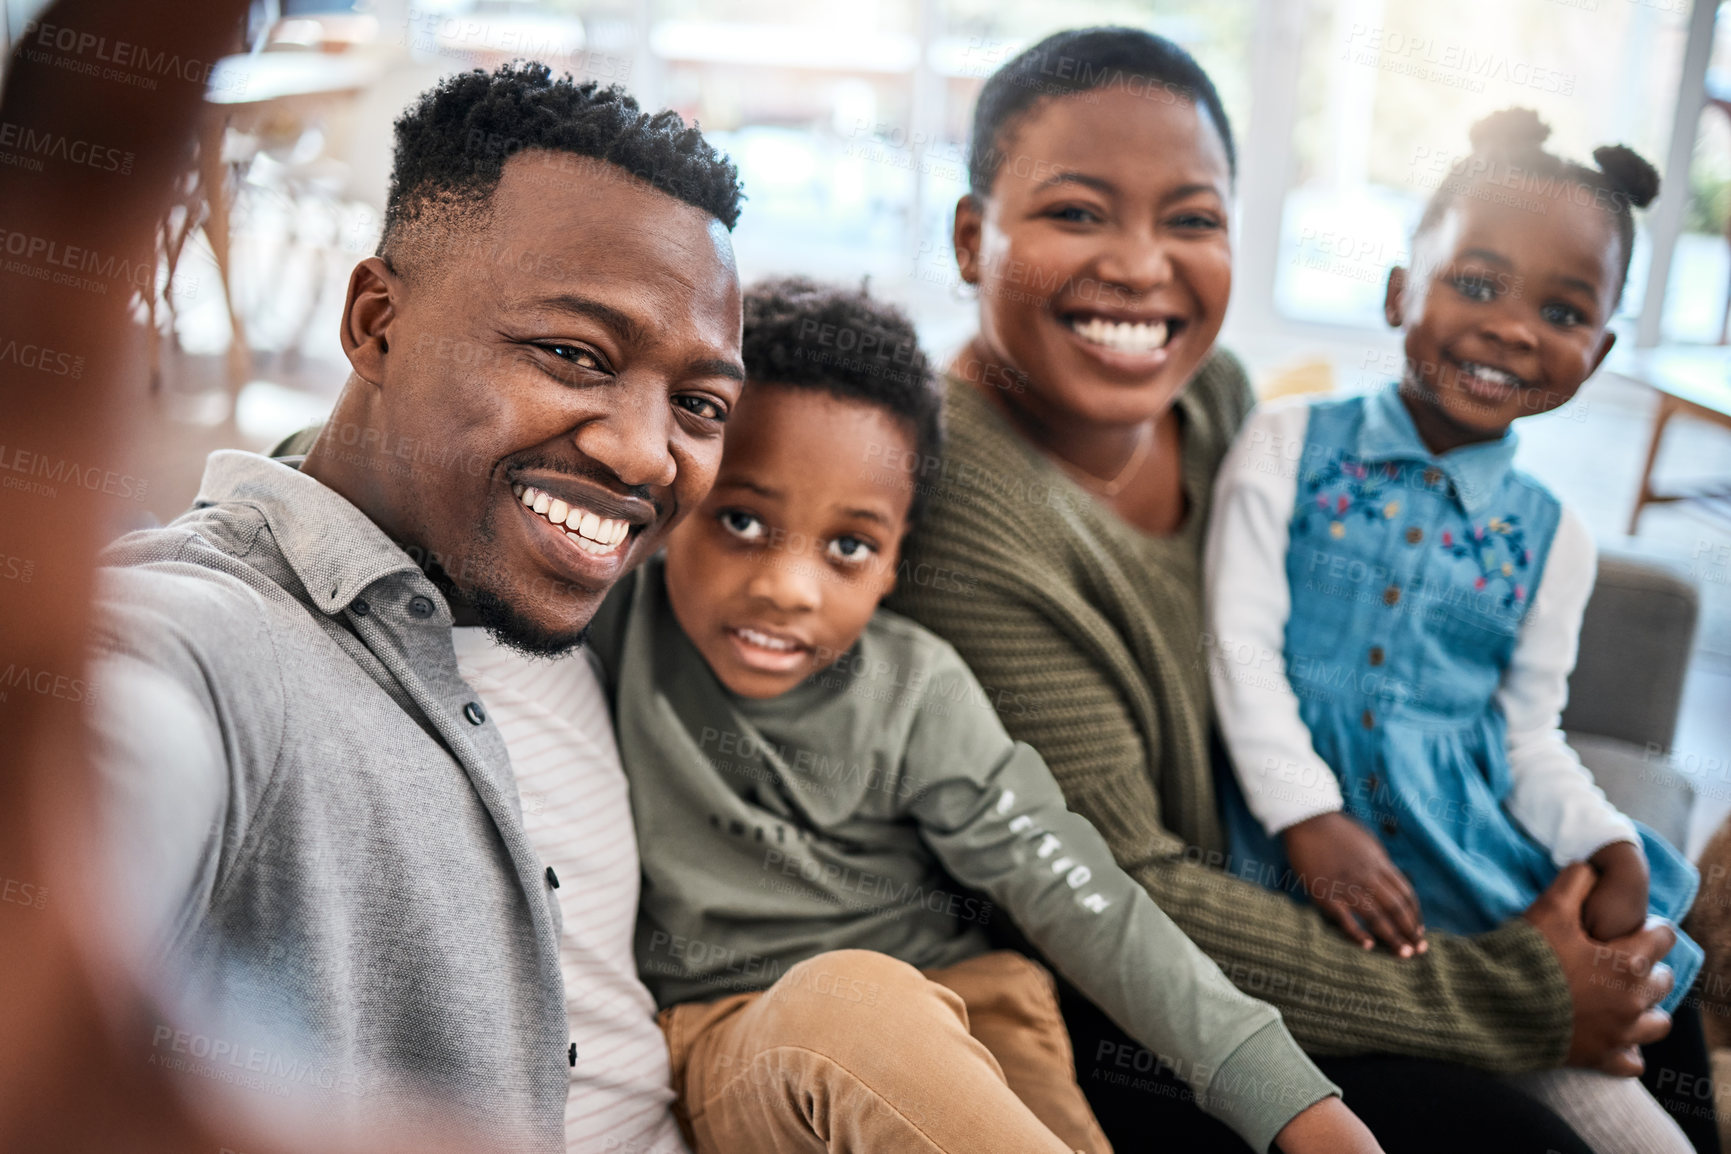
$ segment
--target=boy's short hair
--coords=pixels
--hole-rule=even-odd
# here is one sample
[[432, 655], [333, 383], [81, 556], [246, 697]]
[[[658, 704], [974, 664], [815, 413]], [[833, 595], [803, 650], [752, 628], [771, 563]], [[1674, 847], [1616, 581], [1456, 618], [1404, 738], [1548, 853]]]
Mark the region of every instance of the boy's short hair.
[[742, 353], [748, 385], [761, 383], [823, 390], [837, 397], [879, 406], [902, 420], [912, 433], [916, 455], [909, 524], [916, 522], [925, 507], [926, 493], [921, 479], [935, 475], [942, 452], [942, 394], [911, 320], [896, 306], [871, 297], [863, 286], [857, 290], [818, 283], [802, 276], [761, 281], [744, 293]]

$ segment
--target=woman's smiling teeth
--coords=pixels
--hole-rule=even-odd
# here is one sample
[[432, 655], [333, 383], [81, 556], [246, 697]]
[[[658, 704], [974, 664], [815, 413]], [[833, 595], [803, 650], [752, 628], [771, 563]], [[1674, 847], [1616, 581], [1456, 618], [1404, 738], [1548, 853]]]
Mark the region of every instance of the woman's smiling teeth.
[[626, 521], [603, 517], [571, 505], [531, 486], [515, 485], [512, 490], [522, 504], [557, 528], [564, 530], [567, 538], [586, 552], [600, 555], [614, 552], [630, 533], [631, 525]]
[[1149, 323], [1111, 322], [1099, 317], [1077, 317], [1068, 319], [1069, 327], [1087, 342], [1118, 351], [1132, 353], [1147, 353], [1163, 348], [1169, 338], [1169, 325], [1165, 320], [1159, 320]]

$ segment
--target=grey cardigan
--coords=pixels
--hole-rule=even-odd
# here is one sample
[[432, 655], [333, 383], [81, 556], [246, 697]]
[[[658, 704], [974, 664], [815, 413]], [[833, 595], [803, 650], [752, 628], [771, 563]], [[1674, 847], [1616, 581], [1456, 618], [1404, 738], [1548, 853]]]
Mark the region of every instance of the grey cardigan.
[[166, 527], [127, 535], [105, 554], [98, 649], [100, 761], [110, 788], [120, 894], [160, 972], [169, 1021], [157, 1028], [149, 1062], [186, 1077], [189, 1090], [217, 1081], [275, 1102], [300, 1099], [326, 1118], [351, 1116], [476, 1126], [495, 1150], [562, 1152], [570, 1046], [558, 957], [559, 915], [550, 884], [524, 830], [504, 742], [457, 671], [446, 602], [412, 559], [351, 503], [289, 465], [242, 452], [212, 454], [195, 507]]

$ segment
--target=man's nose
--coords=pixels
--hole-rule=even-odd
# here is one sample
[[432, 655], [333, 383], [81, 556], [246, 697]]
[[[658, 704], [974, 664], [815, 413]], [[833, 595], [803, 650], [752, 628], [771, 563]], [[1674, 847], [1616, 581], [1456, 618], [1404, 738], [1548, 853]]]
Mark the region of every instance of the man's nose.
[[674, 414], [663, 396], [650, 400], [623, 392], [610, 410], [580, 424], [572, 437], [578, 450], [610, 471], [625, 485], [635, 487], [664, 488], [672, 485], [677, 475], [677, 462], [671, 450]]

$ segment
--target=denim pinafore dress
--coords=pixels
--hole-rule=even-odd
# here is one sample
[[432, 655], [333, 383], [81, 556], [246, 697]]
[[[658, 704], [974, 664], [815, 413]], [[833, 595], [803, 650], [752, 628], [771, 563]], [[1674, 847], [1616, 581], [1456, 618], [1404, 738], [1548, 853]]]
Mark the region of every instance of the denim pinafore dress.
[[[1424, 445], [1393, 385], [1376, 394], [1315, 403], [1310, 411], [1286, 558], [1291, 607], [1285, 638], [1286, 671], [1316, 751], [1338, 776], [1346, 811], [1374, 833], [1415, 888], [1426, 927], [1466, 934], [1486, 932], [1521, 913], [1554, 878], [1559, 867], [1502, 806], [1511, 789], [1505, 722], [1495, 698], [1560, 520], [1561, 504], [1544, 486], [1512, 468], [1516, 435], [1434, 456]], [[1248, 812], [1234, 774], [1221, 774], [1224, 815], [1236, 863], [1258, 862], [1255, 876], [1304, 900], [1281, 847]], [[1659, 836], [1638, 823], [1651, 874], [1650, 910], [1674, 922], [1686, 912], [1699, 882], [1695, 869]], [[1682, 935], [1666, 960], [1677, 976], [1666, 1009], [1680, 1001], [1701, 963], [1701, 949]]]

